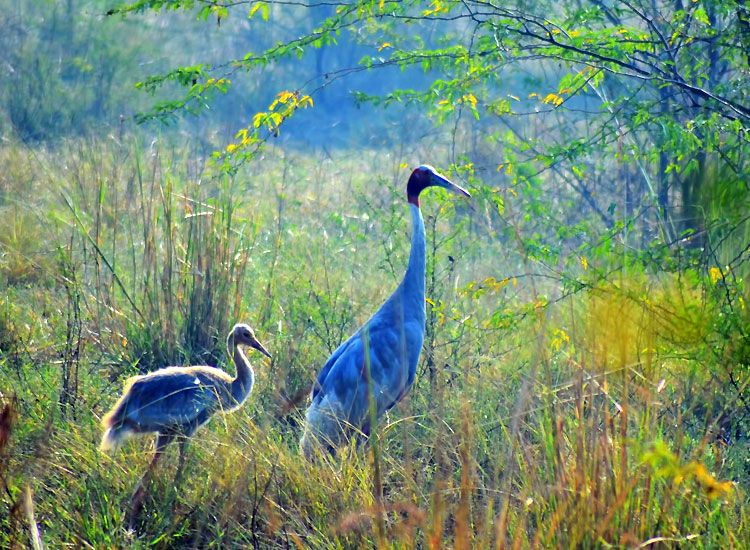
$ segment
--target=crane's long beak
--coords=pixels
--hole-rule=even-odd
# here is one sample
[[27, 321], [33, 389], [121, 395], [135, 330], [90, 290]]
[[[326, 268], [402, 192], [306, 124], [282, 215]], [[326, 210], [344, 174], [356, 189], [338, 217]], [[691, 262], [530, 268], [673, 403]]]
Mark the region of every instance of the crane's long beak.
[[432, 185], [439, 186], [444, 188], [457, 194], [466, 196], [467, 197], [471, 197], [470, 193], [463, 188], [452, 182], [440, 174], [434, 173], [432, 176]]
[[254, 343], [252, 346], [263, 354], [269, 358], [272, 358], [271, 354], [267, 351], [263, 345], [257, 340], [256, 339]]

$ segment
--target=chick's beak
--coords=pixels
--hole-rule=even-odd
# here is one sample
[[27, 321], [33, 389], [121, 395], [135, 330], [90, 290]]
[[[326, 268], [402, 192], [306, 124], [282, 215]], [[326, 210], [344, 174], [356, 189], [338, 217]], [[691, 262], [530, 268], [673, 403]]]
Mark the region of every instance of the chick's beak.
[[252, 347], [253, 347], [269, 358], [272, 358], [271, 354], [267, 351], [263, 345], [257, 340], [256, 339], [252, 345]]
[[443, 176], [438, 174], [433, 174], [432, 179], [433, 185], [439, 186], [444, 188], [457, 194], [462, 195], [467, 197], [471, 197], [470, 193], [466, 190], [458, 185], [452, 182]]

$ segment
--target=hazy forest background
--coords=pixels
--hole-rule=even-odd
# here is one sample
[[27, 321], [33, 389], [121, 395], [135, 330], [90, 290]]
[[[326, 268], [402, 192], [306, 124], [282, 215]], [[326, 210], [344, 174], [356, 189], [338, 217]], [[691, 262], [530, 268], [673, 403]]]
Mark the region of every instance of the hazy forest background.
[[[750, 386], [750, 4], [747, 0], [369, 1], [140, 0], [130, 5], [101, 0], [0, 0], [0, 307], [0, 548], [148, 546], [330, 548], [749, 547]], [[430, 189], [422, 200], [428, 238], [427, 335], [411, 395], [383, 419], [372, 447], [343, 450], [335, 460], [307, 465], [296, 447], [311, 380], [327, 357], [393, 291], [405, 268], [411, 231], [404, 189], [411, 167], [430, 162], [473, 194], [467, 201]], [[250, 322], [274, 360], [251, 357], [258, 378], [246, 406], [201, 428], [189, 449], [186, 475], [175, 485], [176, 449], [168, 452], [136, 530], [126, 530], [127, 501], [152, 452], [149, 438], [135, 438], [112, 457], [98, 452], [99, 422], [129, 376], [171, 364], [207, 364], [233, 368], [223, 347], [226, 332], [239, 320]]]

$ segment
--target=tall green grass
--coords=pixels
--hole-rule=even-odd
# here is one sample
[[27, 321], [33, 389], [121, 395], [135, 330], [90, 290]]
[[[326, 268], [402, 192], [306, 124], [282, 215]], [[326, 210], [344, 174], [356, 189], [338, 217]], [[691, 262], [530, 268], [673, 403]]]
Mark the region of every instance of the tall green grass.
[[[578, 282], [577, 291], [556, 299], [565, 280], [534, 277], [523, 239], [524, 219], [511, 212], [502, 219], [490, 194], [477, 193], [472, 212], [433, 191], [422, 201], [429, 236], [428, 332], [415, 386], [409, 396], [379, 423], [377, 445], [343, 449], [337, 458], [306, 464], [296, 451], [307, 390], [324, 358], [394, 289], [407, 261], [410, 228], [402, 194], [407, 174], [396, 157], [384, 164], [382, 153], [323, 160], [275, 151], [230, 179], [215, 179], [182, 149], [78, 142], [54, 152], [4, 149], [9, 174], [24, 174], [34, 190], [25, 198], [16, 177], [4, 180], [3, 206], [18, 210], [17, 236], [0, 244], [17, 262], [0, 264], [5, 290], [0, 303], [0, 418], [0, 545], [14, 547], [30, 546], [33, 522], [47, 547], [189, 546], [193, 547], [392, 548], [679, 547], [745, 547], [748, 543], [746, 437], [726, 433], [745, 425], [732, 412], [741, 409], [748, 378], [726, 361], [736, 356], [716, 320], [726, 318], [725, 291], [741, 291], [690, 265], [672, 273], [653, 273], [633, 259], [627, 268], [603, 255], [564, 273]], [[254, 357], [258, 383], [244, 408], [215, 418], [192, 438], [184, 478], [175, 486], [176, 450], [169, 451], [154, 481], [136, 532], [127, 530], [125, 517], [132, 488], [146, 467], [152, 443], [145, 438], [131, 440], [113, 457], [98, 452], [99, 418], [116, 399], [125, 376], [171, 364], [205, 362], [230, 368], [221, 345], [226, 331], [238, 320], [248, 321], [275, 357], [269, 364]], [[504, 224], [517, 243], [488, 230]], [[375, 183], [365, 175], [367, 166], [383, 175]]]

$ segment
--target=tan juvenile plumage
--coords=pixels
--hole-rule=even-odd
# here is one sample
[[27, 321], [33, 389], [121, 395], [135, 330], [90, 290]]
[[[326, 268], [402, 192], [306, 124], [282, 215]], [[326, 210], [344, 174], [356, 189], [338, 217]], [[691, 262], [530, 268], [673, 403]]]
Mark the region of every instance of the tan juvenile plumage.
[[236, 376], [232, 377], [222, 370], [207, 366], [167, 367], [147, 374], [132, 377], [125, 381], [122, 395], [107, 414], [102, 419], [103, 433], [100, 445], [102, 452], [116, 449], [122, 441], [132, 434], [157, 433], [154, 455], [147, 471], [137, 486], [132, 499], [131, 521], [137, 515], [144, 495], [146, 482], [167, 445], [178, 436], [181, 442], [178, 470], [178, 478], [182, 469], [187, 439], [217, 411], [228, 412], [237, 408], [245, 401], [254, 384], [254, 374], [249, 362], [240, 346], [252, 347], [270, 358], [269, 353], [256, 338], [252, 329], [247, 324], [236, 324], [227, 338], [228, 353], [233, 357], [236, 369]]
[[243, 403], [253, 386], [254, 376], [252, 369], [240, 346], [244, 345], [252, 347], [270, 356], [256, 338], [251, 328], [243, 324], [237, 324], [227, 337], [228, 352], [233, 355], [237, 373], [234, 378], [218, 368], [206, 366], [168, 367], [143, 375], [131, 377], [125, 382], [122, 395], [102, 420], [104, 431], [100, 447], [104, 451], [113, 450], [129, 435], [154, 432], [166, 437], [183, 436], [188, 437], [218, 410], [226, 412], [236, 409]]
[[134, 376], [127, 379], [123, 386], [123, 393], [108, 413], [105, 414], [101, 421], [101, 425], [105, 430], [100, 445], [100, 450], [105, 452], [114, 451], [121, 443], [124, 438], [130, 434], [124, 433], [116, 433], [113, 429], [114, 420], [122, 406], [124, 401], [127, 399], [129, 390], [133, 384], [138, 378], [138, 376]]

